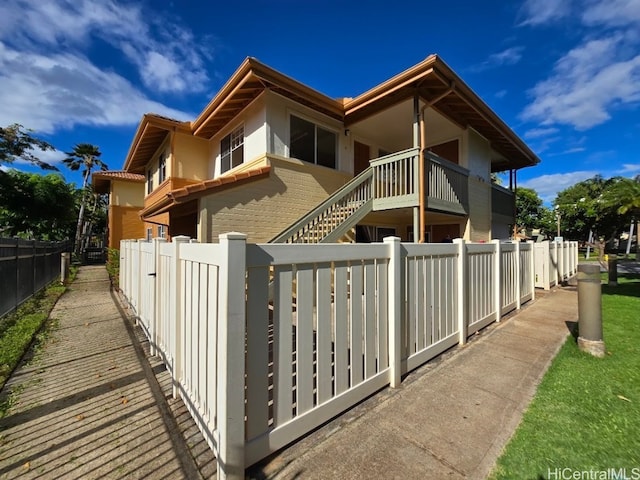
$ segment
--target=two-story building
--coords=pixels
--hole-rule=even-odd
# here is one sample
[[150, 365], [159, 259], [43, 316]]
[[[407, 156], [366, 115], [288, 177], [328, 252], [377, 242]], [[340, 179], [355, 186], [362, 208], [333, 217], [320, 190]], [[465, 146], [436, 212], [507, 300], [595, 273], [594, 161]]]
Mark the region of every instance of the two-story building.
[[[333, 99], [251, 58], [247, 58], [194, 121], [181, 122], [151, 114], [144, 115], [125, 160], [123, 172], [94, 174], [94, 186], [104, 192], [110, 191], [112, 204], [120, 182], [127, 181], [138, 188], [142, 202], [138, 211], [141, 230], [147, 238], [188, 235], [202, 242], [216, 242], [219, 234], [230, 231], [246, 232], [249, 242], [295, 242], [376, 241], [393, 233], [406, 241], [438, 241], [459, 236], [475, 242], [508, 237], [515, 222], [515, 205], [513, 191], [492, 184], [492, 172], [509, 172], [510, 188], [515, 184], [516, 170], [540, 162], [533, 152], [437, 55], [432, 56], [355, 98]], [[110, 230], [125, 231], [117, 225], [126, 221], [124, 216], [110, 219]], [[110, 246], [117, 248], [120, 237], [110, 235]], [[110, 209], [110, 215], [119, 216], [119, 210]]]

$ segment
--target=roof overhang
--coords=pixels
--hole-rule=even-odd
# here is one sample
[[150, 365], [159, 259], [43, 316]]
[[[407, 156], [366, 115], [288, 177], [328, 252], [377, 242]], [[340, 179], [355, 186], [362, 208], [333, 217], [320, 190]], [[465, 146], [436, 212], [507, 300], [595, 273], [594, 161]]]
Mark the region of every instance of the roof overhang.
[[345, 102], [345, 126], [352, 125], [396, 104], [418, 95], [421, 100], [463, 128], [471, 127], [488, 140], [494, 150], [505, 158], [492, 160], [492, 171], [500, 171], [520, 168], [537, 164], [540, 160], [535, 154], [489, 107], [447, 64], [436, 55], [431, 55], [422, 62], [399, 74], [353, 99]]
[[136, 174], [123, 171], [99, 171], [92, 174], [92, 186], [94, 191], [99, 194], [106, 194], [110, 193], [110, 188], [111, 182], [115, 181], [137, 183], [144, 183], [145, 179], [143, 175]]
[[142, 118], [128, 152], [124, 166], [125, 171], [133, 173], [143, 173], [146, 166], [150, 159], [164, 141], [169, 132], [174, 131], [180, 131], [187, 134], [191, 133], [191, 122], [183, 122], [153, 114], [145, 114]]
[[144, 220], [151, 217], [174, 210], [178, 206], [188, 203], [210, 194], [218, 193], [229, 188], [243, 185], [252, 181], [267, 177], [271, 169], [270, 165], [267, 165], [240, 172], [236, 174], [231, 174], [189, 185], [169, 192], [156, 202], [140, 211], [140, 217]]
[[273, 69], [249, 56], [241, 65], [193, 123], [192, 128], [194, 135], [207, 139], [211, 138], [223, 128], [266, 89], [271, 90], [304, 105], [308, 106], [331, 117], [343, 121], [344, 111], [342, 102], [331, 98]]

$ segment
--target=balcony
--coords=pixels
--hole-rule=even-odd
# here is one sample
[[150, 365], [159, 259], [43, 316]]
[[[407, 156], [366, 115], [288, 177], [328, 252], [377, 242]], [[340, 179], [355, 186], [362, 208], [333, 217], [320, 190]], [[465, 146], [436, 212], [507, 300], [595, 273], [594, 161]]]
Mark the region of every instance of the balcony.
[[[413, 148], [372, 160], [370, 164], [373, 170], [373, 210], [386, 210], [398, 208], [418, 206], [419, 202], [419, 148]], [[468, 214], [468, 170], [425, 150], [425, 209], [463, 215]]]
[[492, 220], [498, 222], [506, 224], [513, 224], [514, 220], [514, 214], [515, 210], [514, 205], [514, 192], [507, 189], [496, 184], [492, 184], [491, 196], [492, 204]]
[[428, 151], [424, 151], [425, 163], [425, 190], [426, 208], [429, 210], [435, 210], [450, 213], [464, 215], [468, 215], [468, 180], [469, 172], [468, 170], [438, 156]]

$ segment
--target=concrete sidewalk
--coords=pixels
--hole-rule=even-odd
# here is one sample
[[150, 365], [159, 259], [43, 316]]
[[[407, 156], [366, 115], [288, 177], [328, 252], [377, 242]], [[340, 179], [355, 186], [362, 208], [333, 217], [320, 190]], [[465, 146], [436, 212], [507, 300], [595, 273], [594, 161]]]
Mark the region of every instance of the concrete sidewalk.
[[400, 388], [384, 390], [341, 417], [331, 422], [298, 443], [250, 469], [250, 478], [361, 479], [377, 478], [418, 479], [484, 479], [490, 472], [507, 441], [511, 437], [547, 368], [577, 320], [577, 292], [570, 288], [558, 288], [544, 294], [517, 313], [477, 335], [465, 346], [452, 351], [409, 374]]
[[[76, 280], [58, 302], [50, 315], [59, 322], [45, 346], [36, 358], [16, 370], [3, 392], [13, 391], [16, 401], [5, 418], [0, 421], [0, 478], [75, 479], [119, 478], [188, 479], [201, 477], [159, 385], [154, 379], [153, 365], [147, 361], [132, 327], [123, 317], [110, 293], [110, 283], [104, 266], [81, 267]], [[155, 369], [161, 376], [162, 366]]]

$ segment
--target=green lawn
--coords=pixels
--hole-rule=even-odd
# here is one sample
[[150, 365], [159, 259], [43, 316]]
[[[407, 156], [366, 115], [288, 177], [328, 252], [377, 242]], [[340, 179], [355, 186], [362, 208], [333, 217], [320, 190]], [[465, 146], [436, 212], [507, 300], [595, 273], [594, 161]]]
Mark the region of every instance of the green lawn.
[[[38, 334], [48, 318], [50, 313], [59, 297], [65, 292], [66, 288], [58, 282], [54, 282], [22, 305], [14, 312], [0, 319], [0, 389], [4, 384], [9, 376], [34, 340], [39, 341]], [[70, 275], [69, 282], [73, 280], [77, 269], [73, 268]]]
[[599, 359], [579, 351], [574, 338], [570, 337], [561, 349], [541, 383], [535, 396], [514, 436], [508, 444], [490, 478], [495, 479], [614, 478], [617, 476], [587, 476], [569, 477], [586, 471], [600, 472], [610, 469], [626, 468], [628, 478], [640, 478], [640, 276], [621, 277], [617, 288], [604, 285], [602, 298], [604, 339], [607, 351], [605, 358]]

